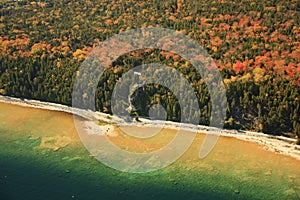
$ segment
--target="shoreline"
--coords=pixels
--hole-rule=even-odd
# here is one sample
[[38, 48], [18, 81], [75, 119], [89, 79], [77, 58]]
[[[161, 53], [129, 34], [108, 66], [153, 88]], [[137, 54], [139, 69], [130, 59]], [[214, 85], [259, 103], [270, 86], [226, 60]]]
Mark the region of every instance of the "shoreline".
[[173, 129], [178, 130], [180, 129], [190, 131], [196, 131], [201, 134], [214, 134], [214, 130], [221, 136], [234, 138], [245, 141], [255, 143], [262, 146], [266, 150], [281, 154], [290, 156], [300, 161], [300, 145], [296, 145], [296, 139], [289, 138], [282, 136], [274, 136], [256, 132], [236, 130], [232, 130], [224, 129], [220, 130], [206, 126], [200, 125], [185, 124], [176, 122], [167, 121], [151, 120], [140, 118], [141, 122], [137, 122], [129, 123], [118, 117], [103, 113], [90, 111], [91, 110], [85, 110], [74, 108], [64, 105], [55, 103], [45, 102], [37, 100], [20, 99], [18, 98], [0, 95], [0, 103], [6, 103], [24, 107], [34, 108], [47, 110], [63, 112], [79, 116], [83, 118], [88, 122], [94, 121], [101, 121], [112, 125], [117, 124], [123, 126], [138, 126], [159, 127], [163, 127], [169, 129]]

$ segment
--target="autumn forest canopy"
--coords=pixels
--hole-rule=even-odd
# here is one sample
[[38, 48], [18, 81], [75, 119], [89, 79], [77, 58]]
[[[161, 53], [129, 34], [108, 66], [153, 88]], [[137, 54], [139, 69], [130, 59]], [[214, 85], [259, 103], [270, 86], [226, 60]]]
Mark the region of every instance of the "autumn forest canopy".
[[[78, 68], [93, 48], [114, 34], [135, 28], [160, 27], [172, 29], [187, 35], [204, 47], [214, 60], [224, 80], [228, 100], [225, 127], [257, 131], [277, 135], [300, 136], [300, 2], [296, 0], [279, 1], [275, 0], [244, 0], [240, 1], [228, 0], [151, 0], [147, 1], [135, 0], [96, 0], [92, 1], [58, 0], [51, 1], [1, 0], [0, 5], [0, 94], [4, 95], [48, 101], [71, 105], [72, 101], [71, 97], [74, 80], [78, 73]], [[96, 94], [96, 109], [102, 112], [111, 113], [111, 97], [114, 86], [124, 73], [138, 65], [158, 62], [174, 68], [184, 74], [196, 93], [200, 110], [200, 124], [209, 125], [211, 113], [210, 95], [204, 80], [191, 64], [183, 58], [173, 53], [156, 49], [146, 49], [127, 53], [117, 58], [100, 79]], [[133, 102], [139, 116], [147, 116], [151, 105], [160, 103], [166, 110], [168, 120], [179, 121], [182, 112], [192, 112], [181, 108], [173, 93], [160, 85], [149, 84], [133, 93]]]

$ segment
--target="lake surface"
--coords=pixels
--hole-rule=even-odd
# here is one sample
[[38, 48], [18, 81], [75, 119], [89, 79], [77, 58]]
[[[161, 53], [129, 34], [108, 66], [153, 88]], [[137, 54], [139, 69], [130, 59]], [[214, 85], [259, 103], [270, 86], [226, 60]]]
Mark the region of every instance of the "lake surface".
[[[106, 166], [97, 161], [83, 146], [75, 128], [72, 115], [60, 112], [51, 111], [22, 107], [8, 104], [0, 103], [0, 199], [32, 199], [143, 199], [248, 199], [300, 199], [300, 161], [293, 158], [264, 150], [262, 146], [228, 137], [221, 137], [212, 152], [205, 159], [199, 160], [198, 154], [205, 135], [198, 134], [188, 151], [175, 163], [161, 170], [143, 174], [131, 174], [117, 171]], [[155, 139], [145, 142], [126, 136], [120, 131], [119, 136], [110, 139], [119, 146], [130, 146], [129, 150], [140, 151], [140, 147], [158, 148], [173, 137], [176, 131], [165, 129]], [[133, 127], [129, 127], [134, 131], [142, 131]]]

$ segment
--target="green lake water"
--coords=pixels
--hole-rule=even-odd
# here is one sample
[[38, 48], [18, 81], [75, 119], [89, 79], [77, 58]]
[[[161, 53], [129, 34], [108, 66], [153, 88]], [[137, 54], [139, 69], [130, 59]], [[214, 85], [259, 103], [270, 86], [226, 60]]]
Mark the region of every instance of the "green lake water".
[[72, 115], [60, 112], [56, 112], [23, 107], [0, 103], [0, 200], [21, 199], [31, 200], [40, 199], [81, 199], [86, 200], [93, 199], [153, 199], [157, 200], [164, 199], [168, 200], [177, 199], [277, 199], [300, 199], [300, 162], [292, 158], [266, 151], [259, 145], [225, 137], [220, 138], [216, 147], [208, 157], [202, 160], [197, 157], [203, 136], [199, 134], [186, 154], [173, 164], [163, 169], [149, 173], [141, 174], [132, 174], [120, 172], [105, 166], [92, 157], [81, 143], [74, 127]]

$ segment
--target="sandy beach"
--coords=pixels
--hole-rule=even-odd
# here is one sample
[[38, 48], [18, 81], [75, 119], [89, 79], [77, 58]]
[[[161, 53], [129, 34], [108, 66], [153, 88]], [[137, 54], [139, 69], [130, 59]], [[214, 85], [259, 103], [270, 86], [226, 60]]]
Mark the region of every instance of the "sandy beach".
[[[211, 131], [208, 132], [209, 127], [205, 126], [198, 126], [190, 124], [182, 124], [174, 122], [164, 121], [159, 121], [157, 120], [153, 121], [146, 119], [140, 118], [141, 122], [136, 122], [130, 123], [126, 122], [120, 118], [108, 114], [97, 112], [83, 110], [70, 107], [64, 105], [34, 100], [22, 99], [4, 96], [0, 96], [0, 102], [13, 104], [16, 105], [34, 108], [56, 111], [64, 112], [77, 115], [86, 119], [85, 127], [88, 132], [92, 134], [107, 134], [111, 136], [115, 135], [113, 132], [116, 126], [126, 126], [149, 127], [157, 127], [177, 130], [181, 129], [194, 132], [206, 134], [207, 133], [214, 133]], [[296, 139], [289, 138], [281, 136], [273, 136], [261, 133], [254, 132], [248, 131], [234, 130], [230, 130], [224, 129], [220, 130], [216, 129], [216, 133], [218, 133], [224, 137], [233, 137], [242, 140], [255, 143], [263, 146], [264, 149], [277, 153], [288, 155], [297, 159], [300, 160], [300, 145], [295, 145]], [[99, 126], [99, 121], [106, 123]]]

